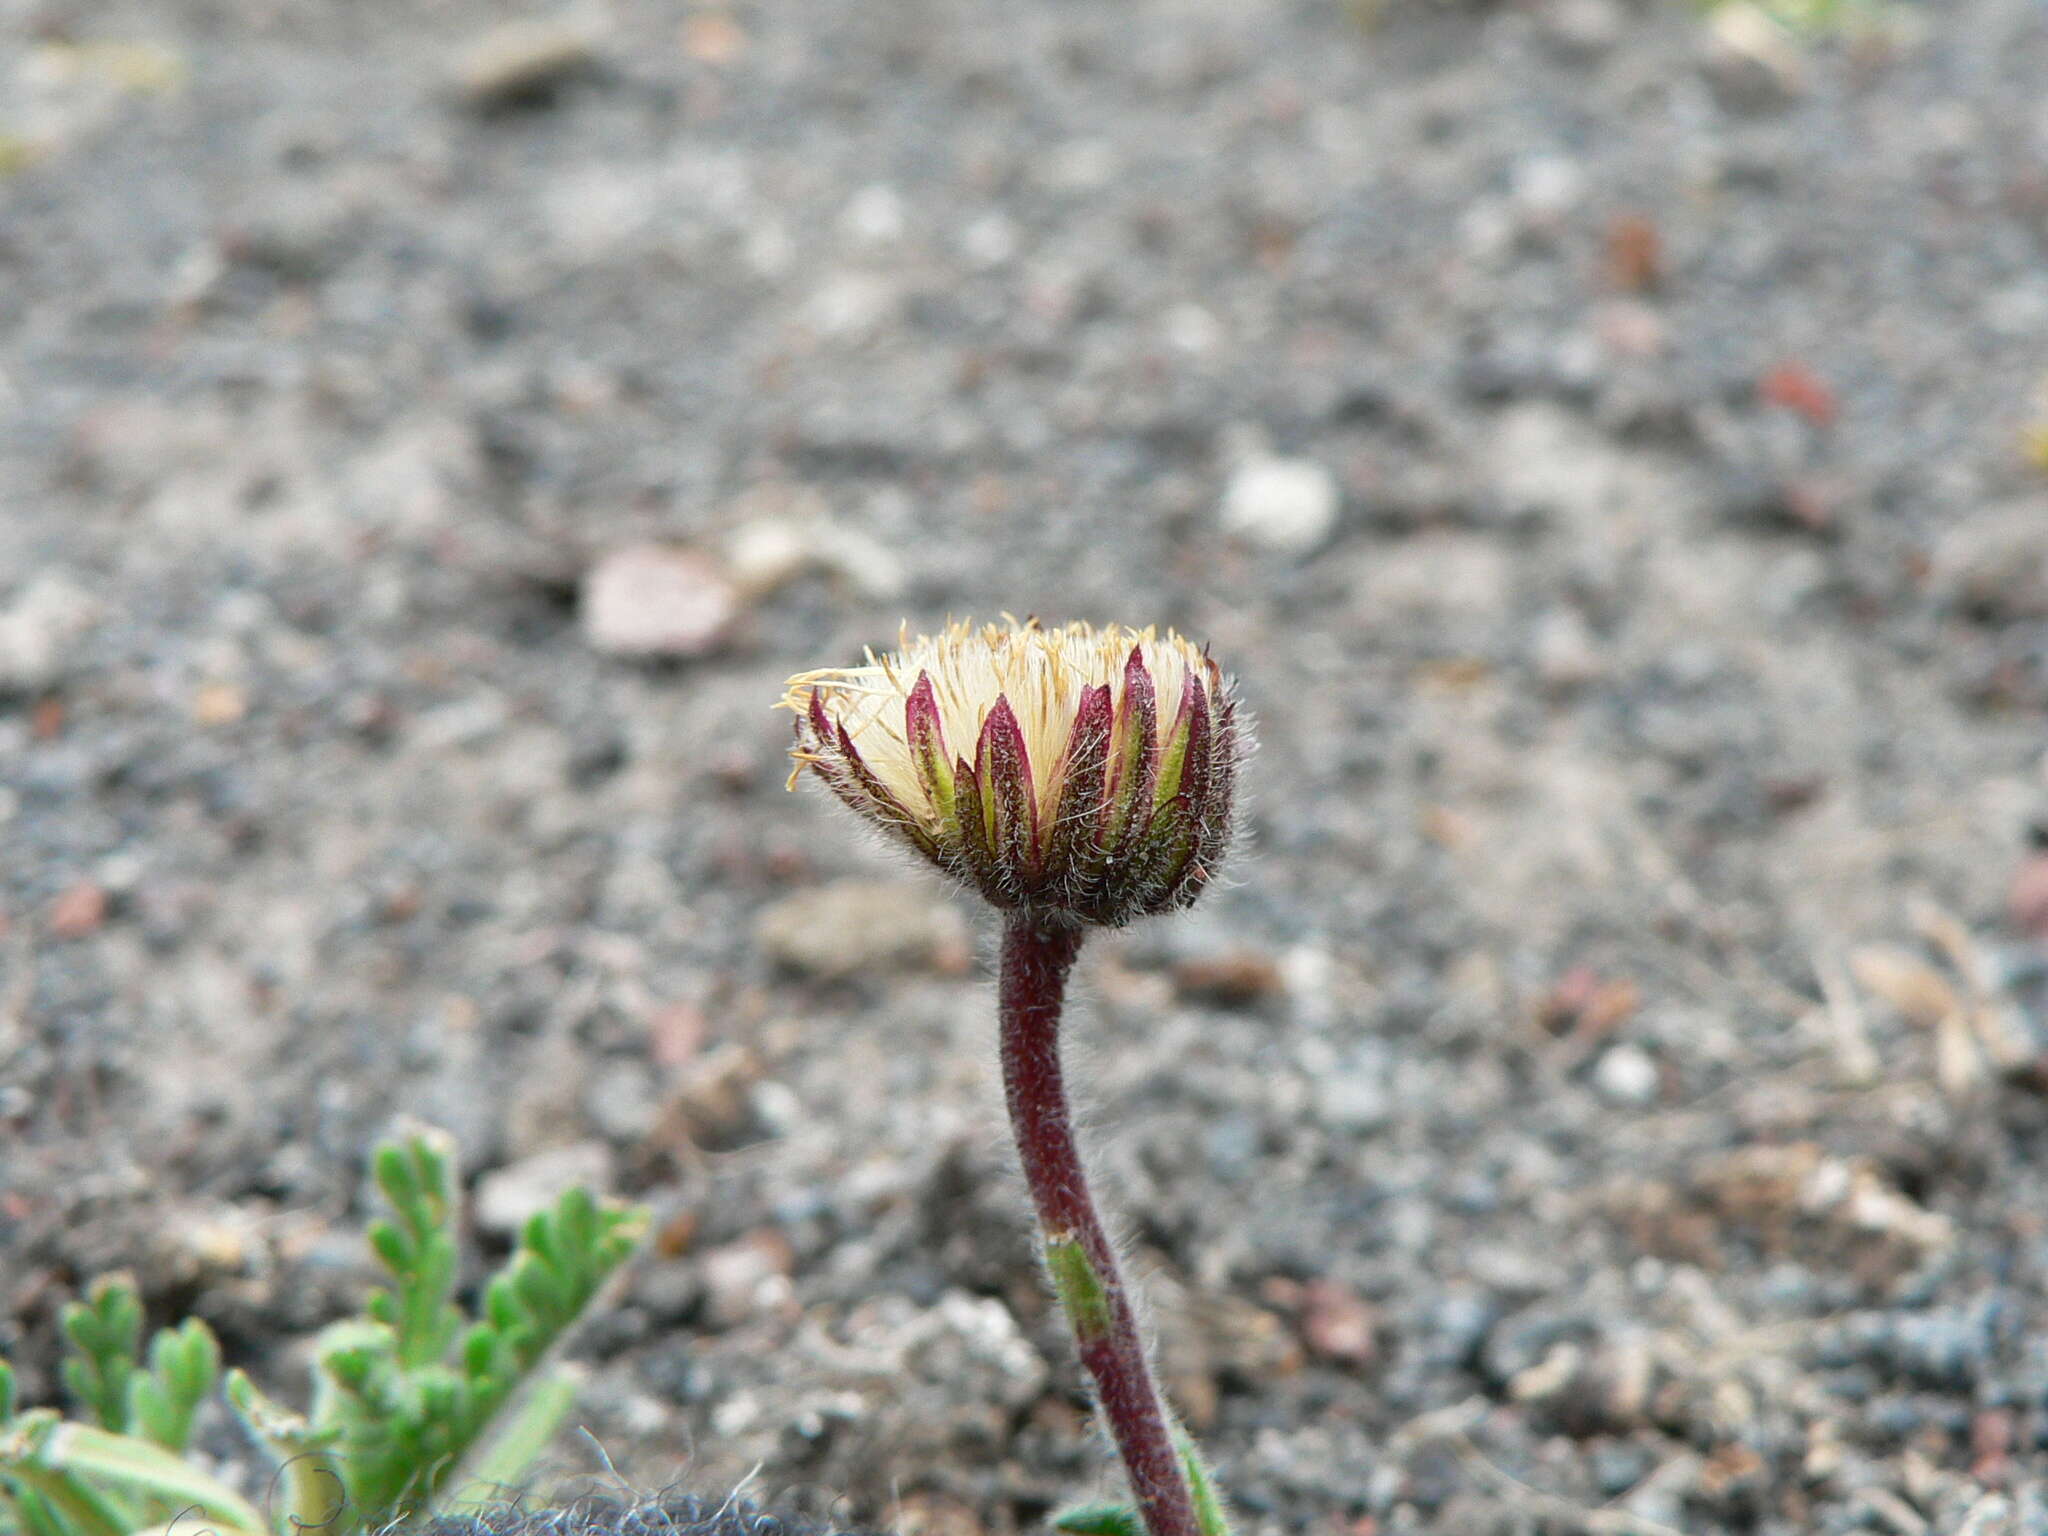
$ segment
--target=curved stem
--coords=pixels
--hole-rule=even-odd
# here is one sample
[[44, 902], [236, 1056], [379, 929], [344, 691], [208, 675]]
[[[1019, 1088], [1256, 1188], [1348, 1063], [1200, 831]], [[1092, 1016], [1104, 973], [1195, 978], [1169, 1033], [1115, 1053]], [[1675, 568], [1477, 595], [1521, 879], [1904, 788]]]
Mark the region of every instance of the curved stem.
[[1001, 1048], [1007, 1103], [1020, 1157], [1045, 1238], [1049, 1269], [1129, 1478], [1133, 1495], [1149, 1536], [1201, 1536], [1193, 1499], [1168, 1418], [1150, 1370], [1127, 1291], [1089, 1191], [1074, 1136], [1059, 1054], [1059, 1029], [1066, 979], [1081, 944], [1083, 929], [1016, 913], [1009, 918], [1003, 942], [999, 994]]

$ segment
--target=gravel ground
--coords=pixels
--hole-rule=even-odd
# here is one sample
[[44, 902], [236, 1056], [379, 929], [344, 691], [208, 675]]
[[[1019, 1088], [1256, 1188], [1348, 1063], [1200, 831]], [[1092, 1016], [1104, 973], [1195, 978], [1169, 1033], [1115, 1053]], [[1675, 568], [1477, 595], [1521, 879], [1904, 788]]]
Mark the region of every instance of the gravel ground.
[[610, 0], [513, 31], [488, 0], [8, 0], [0, 50], [0, 1345], [48, 1389], [56, 1308], [102, 1267], [135, 1269], [157, 1311], [197, 1310], [259, 1379], [293, 1391], [307, 1334], [361, 1295], [364, 1149], [406, 1115], [454, 1129], [476, 1185], [479, 1264], [541, 1191], [579, 1175], [654, 1204], [662, 1238], [584, 1339], [583, 1424], [628, 1481], [724, 1490], [910, 1535], [1013, 1532], [1114, 1481], [1033, 1268], [996, 1098], [986, 947], [961, 899], [880, 854], [817, 792], [785, 796], [780, 679], [960, 612], [1169, 622], [1215, 643], [1261, 725], [1242, 855], [1200, 910], [1096, 944], [1082, 981], [1096, 1146], [1184, 1408], [1255, 1534], [2048, 1532], [2048, 854], [2048, 490], [2025, 445], [2048, 416], [2048, 11], [2036, 0], [1949, 0], [1806, 43], [1672, 3], [1388, 4], [1370, 27], [1336, 0], [674, 5]]

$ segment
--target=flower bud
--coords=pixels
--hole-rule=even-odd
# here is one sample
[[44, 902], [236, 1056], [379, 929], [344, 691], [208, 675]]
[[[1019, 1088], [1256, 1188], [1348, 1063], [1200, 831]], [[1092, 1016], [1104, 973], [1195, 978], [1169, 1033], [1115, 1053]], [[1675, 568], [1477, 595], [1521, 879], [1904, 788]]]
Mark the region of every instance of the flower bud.
[[1175, 633], [1073, 624], [1054, 629], [1012, 621], [982, 626], [958, 621], [936, 636], [903, 637], [897, 651], [852, 668], [812, 671], [790, 679], [782, 704], [796, 713], [795, 778], [807, 765], [864, 818], [972, 886], [998, 908], [1036, 910], [1109, 926], [1188, 905], [1212, 877], [1231, 840], [1233, 790], [1242, 747], [1230, 684], [1206, 653]]

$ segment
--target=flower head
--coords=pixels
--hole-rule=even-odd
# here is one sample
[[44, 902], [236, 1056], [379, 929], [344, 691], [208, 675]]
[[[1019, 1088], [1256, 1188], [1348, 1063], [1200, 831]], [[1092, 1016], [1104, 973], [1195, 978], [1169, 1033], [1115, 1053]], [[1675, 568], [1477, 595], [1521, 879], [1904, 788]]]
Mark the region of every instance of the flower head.
[[782, 704], [796, 713], [795, 777], [810, 766], [848, 806], [1006, 909], [1040, 909], [1110, 926], [1189, 904], [1211, 878], [1231, 839], [1233, 790], [1241, 747], [1230, 684], [1206, 653], [1175, 633], [1073, 624], [1053, 629], [1013, 620], [1000, 624], [954, 623], [938, 635], [901, 638], [898, 649], [858, 667], [807, 672], [790, 679]]

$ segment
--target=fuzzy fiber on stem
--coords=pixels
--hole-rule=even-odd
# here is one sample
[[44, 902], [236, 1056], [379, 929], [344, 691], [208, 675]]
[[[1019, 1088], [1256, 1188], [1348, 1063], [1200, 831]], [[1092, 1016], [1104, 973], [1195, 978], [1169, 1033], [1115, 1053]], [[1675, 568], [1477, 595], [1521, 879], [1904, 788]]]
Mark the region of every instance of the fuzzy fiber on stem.
[[1090, 1316], [1071, 1316], [1081, 1355], [1129, 1477], [1134, 1499], [1149, 1536], [1201, 1536], [1194, 1502], [1169, 1421], [1145, 1355], [1134, 1312], [1110, 1243], [1090, 1194], [1075, 1138], [1059, 1053], [1059, 1033], [1066, 980], [1081, 945], [1083, 928], [1058, 918], [1017, 912], [1008, 919], [1003, 942], [999, 988], [1001, 1052], [1007, 1103], [1024, 1173], [1047, 1242], [1076, 1244], [1090, 1267], [1105, 1308], [1089, 1307]]

